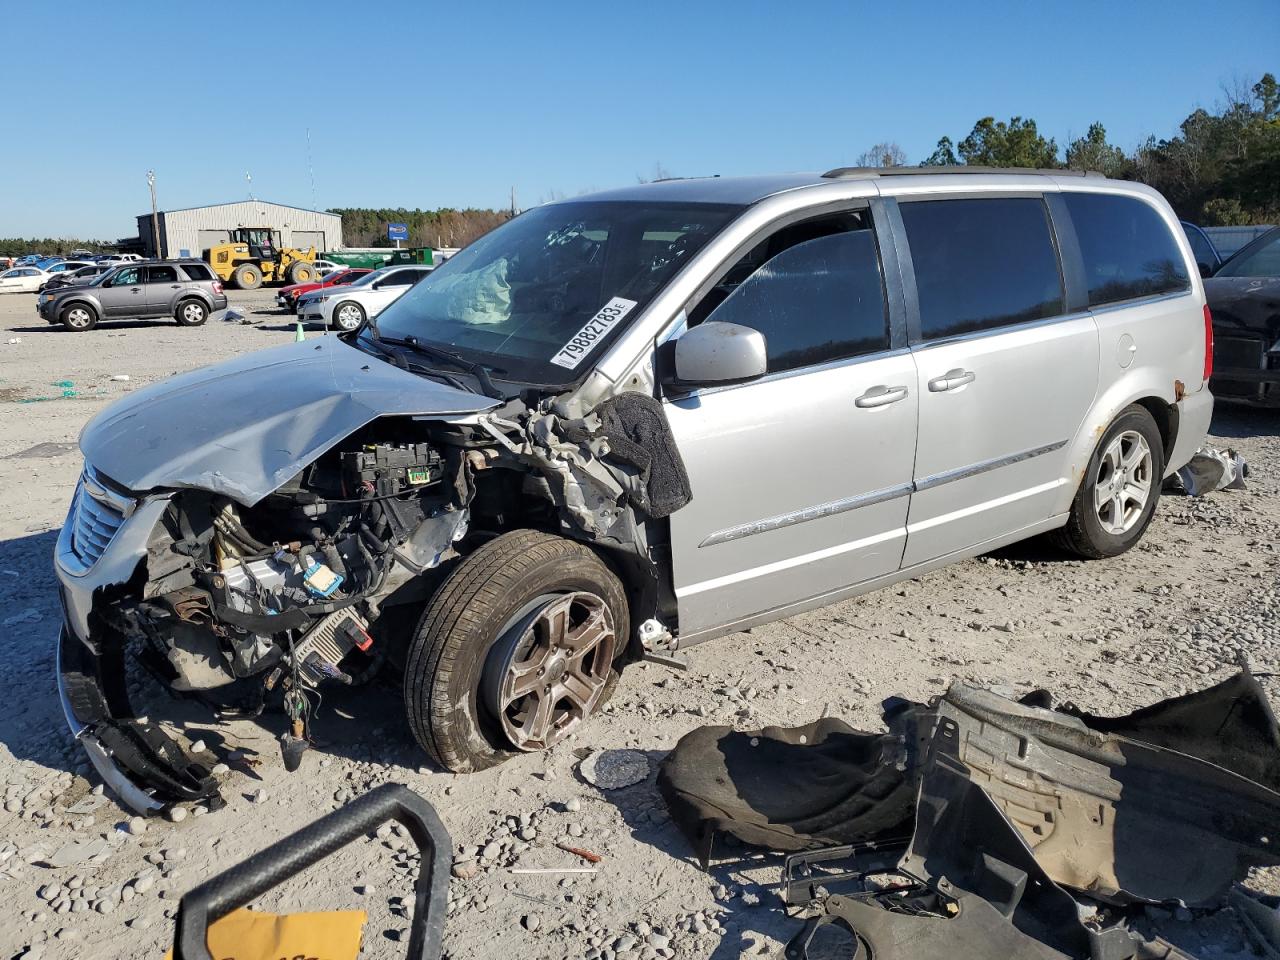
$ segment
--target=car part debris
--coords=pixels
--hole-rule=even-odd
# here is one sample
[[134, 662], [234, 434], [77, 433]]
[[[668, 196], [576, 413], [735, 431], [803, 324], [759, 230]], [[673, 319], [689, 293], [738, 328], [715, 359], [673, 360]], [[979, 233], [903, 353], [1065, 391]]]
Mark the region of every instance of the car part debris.
[[1273, 896], [1265, 897], [1235, 886], [1230, 893], [1229, 903], [1240, 918], [1248, 936], [1254, 947], [1265, 960], [1280, 960], [1280, 899]]
[[717, 833], [730, 835], [745, 843], [784, 852], [909, 835], [917, 791], [921, 736], [929, 734], [925, 707], [900, 700], [886, 701], [884, 715], [889, 731], [881, 735], [858, 732], [837, 718], [825, 718], [796, 728], [768, 727], [750, 733], [722, 726], [703, 727], [686, 734], [661, 764], [657, 782], [674, 820], [692, 844], [705, 870], [709, 863]]
[[708, 727], [685, 736], [663, 763], [658, 782], [673, 815], [705, 863], [714, 832], [729, 832], [750, 843], [782, 850], [893, 838], [916, 805], [923, 742], [939, 724], [956, 730], [955, 754], [971, 778], [1022, 835], [1043, 870], [1055, 882], [1116, 905], [1175, 902], [1190, 906], [1215, 906], [1251, 867], [1280, 864], [1280, 845], [1273, 826], [1280, 821], [1280, 730], [1262, 689], [1246, 668], [1220, 684], [1116, 718], [1096, 718], [1071, 708], [1049, 709], [1047, 695], [1039, 691], [1017, 702], [959, 683], [928, 706], [889, 703], [887, 735], [858, 734], [833, 718], [795, 729], [770, 728], [752, 734]]
[[642, 752], [631, 750], [605, 750], [591, 753], [580, 762], [579, 773], [587, 782], [604, 790], [612, 790], [621, 789], [642, 782], [649, 776], [650, 768], [648, 759]]
[[389, 819], [405, 825], [421, 856], [419, 876], [416, 881], [407, 956], [415, 960], [433, 960], [440, 956], [446, 911], [451, 840], [431, 803], [402, 784], [385, 784], [325, 816], [189, 891], [181, 898], [175, 923], [174, 960], [212, 960], [206, 940], [210, 925], [358, 839]]
[[1123, 915], [1084, 907], [1049, 877], [1019, 833], [970, 773], [956, 752], [964, 736], [959, 726], [945, 719], [938, 723], [923, 773], [914, 834], [898, 862], [889, 868], [881, 863], [844, 879], [854, 892], [828, 894], [817, 903], [819, 911], [786, 947], [787, 960], [807, 960], [819, 929], [837, 923], [855, 938], [853, 957], [862, 960], [941, 960], [954, 957], [1029, 960], [1163, 960], [1186, 956], [1165, 944], [1147, 944], [1126, 927]]
[[1249, 474], [1248, 465], [1242, 456], [1232, 449], [1223, 450], [1211, 447], [1200, 447], [1187, 464], [1182, 467], [1165, 482], [1175, 492], [1182, 492], [1189, 496], [1198, 497], [1219, 490], [1245, 490], [1245, 479]]
[[603, 858], [599, 855], [585, 849], [561, 843], [556, 843], [557, 848], [580, 857], [590, 863], [597, 864], [601, 862]]
[[549, 867], [547, 868], [509, 868], [508, 873], [519, 875], [542, 875], [565, 874], [595, 874], [599, 871], [594, 867]]

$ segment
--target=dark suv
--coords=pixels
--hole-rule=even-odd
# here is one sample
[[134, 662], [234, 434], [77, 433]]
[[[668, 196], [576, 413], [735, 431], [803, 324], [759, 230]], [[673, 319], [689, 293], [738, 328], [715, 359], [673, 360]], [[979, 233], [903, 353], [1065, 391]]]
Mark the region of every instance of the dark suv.
[[222, 283], [204, 262], [194, 259], [158, 260], [120, 265], [90, 284], [42, 293], [37, 300], [37, 312], [50, 324], [62, 323], [69, 330], [79, 332], [90, 330], [102, 320], [171, 317], [183, 326], [198, 326], [204, 323], [212, 312], [225, 309], [227, 302]]

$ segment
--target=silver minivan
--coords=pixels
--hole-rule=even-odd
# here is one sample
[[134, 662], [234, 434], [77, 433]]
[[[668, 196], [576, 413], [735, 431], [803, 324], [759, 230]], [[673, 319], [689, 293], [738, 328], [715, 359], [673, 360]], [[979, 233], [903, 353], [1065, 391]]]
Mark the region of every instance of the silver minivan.
[[626, 661], [677, 657], [686, 646], [890, 584], [1039, 533], [1083, 557], [1113, 557], [1139, 541], [1156, 507], [1162, 479], [1189, 460], [1210, 424], [1210, 329], [1200, 277], [1177, 219], [1161, 196], [1141, 185], [1070, 173], [923, 168], [659, 182], [536, 207], [470, 245], [354, 332], [254, 353], [138, 391], [96, 417], [80, 437], [86, 465], [55, 555], [67, 618], [58, 656], [66, 718], [111, 786], [141, 811], [213, 796], [219, 785], [198, 758], [131, 711], [123, 673], [139, 657], [168, 685], [217, 709], [284, 710], [291, 729], [281, 740], [286, 766], [302, 763], [318, 688], [367, 682], [380, 670], [400, 682], [409, 728], [436, 764], [453, 771], [472, 771], [561, 741], [602, 705]]

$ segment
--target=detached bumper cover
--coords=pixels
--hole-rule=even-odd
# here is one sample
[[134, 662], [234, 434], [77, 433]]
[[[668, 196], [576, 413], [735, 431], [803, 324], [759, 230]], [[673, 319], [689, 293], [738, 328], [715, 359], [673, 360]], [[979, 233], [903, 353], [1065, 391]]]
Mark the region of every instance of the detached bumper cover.
[[199, 800], [217, 807], [222, 801], [208, 769], [193, 761], [160, 728], [135, 718], [126, 693], [123, 641], [102, 627], [93, 615], [93, 605], [103, 594], [128, 582], [145, 557], [147, 540], [168, 503], [166, 495], [143, 500], [130, 507], [99, 557], [86, 568], [81, 567], [82, 553], [72, 542], [78, 519], [79, 499], [86, 494], [83, 480], [56, 547], [54, 569], [59, 580], [64, 619], [56, 653], [57, 687], [66, 722], [106, 785], [139, 814], [155, 814], [174, 802]]

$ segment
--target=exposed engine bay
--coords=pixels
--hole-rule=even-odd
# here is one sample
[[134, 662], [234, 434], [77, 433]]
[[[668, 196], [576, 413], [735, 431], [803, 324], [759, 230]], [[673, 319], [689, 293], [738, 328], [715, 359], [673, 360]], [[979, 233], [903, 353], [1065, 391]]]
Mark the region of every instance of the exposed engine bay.
[[[388, 660], [401, 667], [412, 619], [383, 617], [387, 609], [400, 606], [413, 618], [449, 564], [511, 529], [534, 529], [589, 542], [623, 569], [642, 621], [657, 616], [666, 590], [651, 555], [654, 521], [689, 501], [687, 482], [658, 407], [647, 397], [628, 395], [608, 400], [585, 418], [561, 419], [548, 406], [532, 411], [516, 400], [492, 414], [449, 422], [389, 416], [370, 421], [250, 505], [221, 492], [190, 488], [170, 492], [129, 581], [95, 592], [89, 620], [96, 657], [64, 636], [62, 648], [63, 697], [73, 724], [100, 719], [88, 728], [132, 784], [157, 804], [217, 797], [217, 783], [156, 727], [134, 720], [116, 672], [132, 656], [176, 695], [198, 699], [227, 718], [283, 709], [290, 729], [280, 738], [285, 767], [296, 770], [309, 743], [314, 710], [324, 684], [358, 685], [369, 681]], [[72, 505], [72, 539], [84, 527]]]

